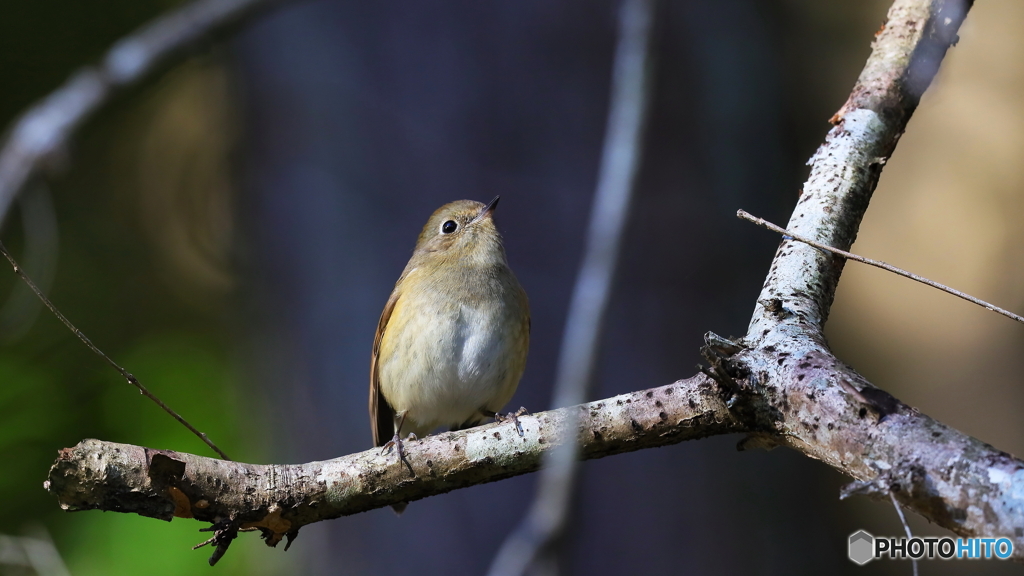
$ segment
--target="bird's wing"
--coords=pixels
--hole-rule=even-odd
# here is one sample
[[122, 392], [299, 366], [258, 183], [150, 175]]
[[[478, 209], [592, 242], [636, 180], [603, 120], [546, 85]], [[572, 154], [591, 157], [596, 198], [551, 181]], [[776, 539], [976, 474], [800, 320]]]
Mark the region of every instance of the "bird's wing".
[[392, 438], [394, 431], [394, 411], [382, 394], [379, 379], [379, 355], [382, 338], [400, 294], [397, 286], [391, 294], [381, 314], [375, 336], [372, 350], [370, 370], [369, 407], [370, 421], [374, 445], [381, 446]]

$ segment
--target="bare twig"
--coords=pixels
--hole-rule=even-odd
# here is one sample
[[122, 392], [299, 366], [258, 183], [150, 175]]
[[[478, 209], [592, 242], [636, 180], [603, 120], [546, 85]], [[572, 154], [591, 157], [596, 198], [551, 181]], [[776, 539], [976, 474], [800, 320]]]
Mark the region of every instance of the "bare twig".
[[246, 20], [258, 11], [282, 2], [282, 0], [199, 0], [161, 16], [120, 41], [109, 50], [99, 65], [82, 68], [68, 79], [64, 85], [36, 104], [15, 121], [0, 153], [0, 222], [28, 180], [59, 159], [78, 128], [123, 89], [138, 83], [189, 48], [209, 40]]
[[199, 438], [224, 459], [231, 460], [228, 456], [203, 433], [198, 430], [140, 383], [136, 377], [117, 363], [96, 346], [89, 338], [67, 319], [43, 293], [21, 268], [2, 242], [0, 242], [0, 252], [11, 264], [15, 272], [25, 283], [30, 289], [55, 316], [91, 350], [102, 358], [116, 370], [131, 384]]
[[[894, 493], [890, 490], [889, 495], [903, 526], [908, 539], [909, 540], [913, 538], [912, 533], [900, 506], [899, 502], [897, 501]], [[918, 576], [918, 568], [917, 559], [912, 557], [913, 575]]]
[[[620, 8], [618, 41], [613, 66], [610, 106], [598, 183], [590, 220], [584, 256], [571, 299], [557, 370], [553, 406], [558, 407], [576, 405], [585, 401], [591, 388], [603, 321], [609, 300], [640, 161], [648, 100], [649, 50], [655, 0], [625, 0]], [[554, 557], [570, 511], [575, 481], [578, 475], [578, 448], [574, 440], [575, 423], [570, 418], [566, 429], [569, 439], [546, 457], [536, 496], [526, 516], [501, 547], [490, 568], [491, 576], [521, 575], [541, 555]]]
[[1024, 318], [999, 307], [944, 285], [880, 261], [870, 259], [833, 247], [815, 241], [787, 230], [763, 219], [752, 215], [743, 210], [737, 210], [737, 217], [751, 222], [757, 225], [819, 249], [824, 250], [845, 258], [880, 268], [927, 285], [968, 301], [1017, 321], [1024, 323]]

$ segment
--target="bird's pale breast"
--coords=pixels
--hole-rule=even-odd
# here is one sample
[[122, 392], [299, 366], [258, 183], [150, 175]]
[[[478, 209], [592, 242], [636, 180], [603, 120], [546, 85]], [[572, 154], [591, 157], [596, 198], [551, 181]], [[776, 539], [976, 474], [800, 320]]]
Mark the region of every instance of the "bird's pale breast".
[[381, 390], [395, 412], [407, 411], [407, 423], [403, 430], [422, 435], [439, 426], [454, 426], [481, 416], [480, 409], [498, 412], [513, 395], [524, 368], [528, 343], [528, 314], [522, 289], [505, 266], [496, 273], [467, 274], [456, 289], [444, 291], [433, 285], [430, 278], [421, 276], [414, 271], [404, 281], [423, 284], [416, 290], [403, 289], [381, 341], [379, 370]]

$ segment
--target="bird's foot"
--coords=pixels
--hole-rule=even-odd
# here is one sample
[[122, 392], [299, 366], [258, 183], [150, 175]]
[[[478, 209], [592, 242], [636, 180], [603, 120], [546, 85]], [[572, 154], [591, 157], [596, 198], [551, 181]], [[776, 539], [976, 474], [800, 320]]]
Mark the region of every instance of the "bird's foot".
[[[411, 474], [415, 475], [411, 463], [407, 460], [403, 441], [396, 432], [391, 440], [383, 445], [381, 453], [382, 455], [388, 452], [393, 448], [396, 450], [398, 457], [398, 461], [405, 464]], [[410, 433], [405, 441], [419, 440], [415, 434]]]
[[521, 438], [525, 435], [521, 424], [518, 417], [524, 415], [529, 415], [529, 413], [524, 407], [520, 407], [517, 411], [503, 415], [499, 413], [494, 413], [493, 416], [494, 420], [499, 423], [503, 423], [512, 420], [515, 424], [518, 433]]
[[402, 442], [398, 434], [395, 434], [392, 439], [387, 442], [382, 446], [381, 455], [390, 452], [391, 448], [396, 448], [398, 452], [400, 459], [404, 457], [404, 450]]
[[[405, 455], [403, 442], [397, 433], [396, 433], [391, 440], [384, 444], [382, 447], [381, 456], [393, 448], [396, 448], [400, 459], [405, 460]], [[414, 433], [410, 433], [406, 439], [406, 441], [418, 440], [418, 437]]]

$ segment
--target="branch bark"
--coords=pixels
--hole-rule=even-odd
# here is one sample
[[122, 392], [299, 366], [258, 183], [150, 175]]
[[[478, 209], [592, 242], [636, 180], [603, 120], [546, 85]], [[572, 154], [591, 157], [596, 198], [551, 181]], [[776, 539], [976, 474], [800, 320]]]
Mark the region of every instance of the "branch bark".
[[[843, 494], [894, 495], [904, 506], [961, 535], [1012, 538], [1016, 560], [1024, 559], [1024, 462], [927, 417], [874, 386], [831, 354], [822, 332], [845, 260], [801, 243], [782, 240], [744, 338], [736, 343], [709, 334], [704, 352], [712, 364], [707, 373], [671, 385], [521, 418], [526, 437], [520, 438], [509, 422], [407, 442], [408, 468], [374, 451], [301, 465], [250, 465], [90, 440], [61, 452], [46, 485], [65, 509], [117, 510], [161, 518], [190, 517], [215, 523], [216, 560], [239, 529], [259, 528], [272, 546], [306, 524], [537, 470], [543, 455], [557, 445], [560, 427], [574, 415], [579, 415], [577, 437], [583, 458], [593, 458], [730, 432], [748, 433], [741, 447], [785, 445], [828, 464], [857, 480]], [[852, 244], [881, 172], [972, 3], [950, 0], [896, 0], [875, 40], [872, 53], [848, 101], [833, 118], [834, 127], [811, 161], [811, 172], [787, 228], [797, 233], [845, 250]]]
[[726, 406], [726, 394], [716, 383], [699, 375], [689, 380], [573, 407], [519, 417], [524, 434], [521, 438], [512, 421], [426, 437], [405, 443], [406, 463], [400, 463], [394, 453], [382, 454], [378, 448], [327, 461], [295, 465], [265, 465], [247, 464], [96, 440], [85, 440], [74, 447], [62, 450], [45, 483], [46, 489], [57, 496], [62, 508], [70, 511], [96, 509], [133, 513], [166, 520], [179, 517], [212, 522], [228, 536], [247, 528], [259, 528], [272, 547], [286, 535], [292, 538], [306, 524], [448, 492], [455, 489], [537, 471], [543, 457], [564, 442], [567, 421], [578, 422], [577, 442], [583, 458], [591, 459], [725, 433], [749, 431], [757, 422], [742, 420]]
[[[858, 480], [844, 491], [846, 495], [858, 493], [886, 497], [891, 491], [903, 505], [962, 536], [1005, 536], [1015, 540], [1014, 558], [1024, 559], [1024, 462], [927, 417], [874, 386], [835, 357], [828, 348], [822, 331], [845, 260], [800, 242], [783, 240], [773, 263], [743, 343], [747, 349], [723, 360], [757, 387], [780, 416], [777, 429], [780, 442], [827, 463]], [[793, 232], [845, 251], [851, 246], [881, 172], [949, 46], [957, 41], [956, 33], [972, 2], [897, 0], [876, 37], [872, 53], [848, 101], [832, 119], [835, 126], [811, 160], [811, 172], [787, 228]]]

